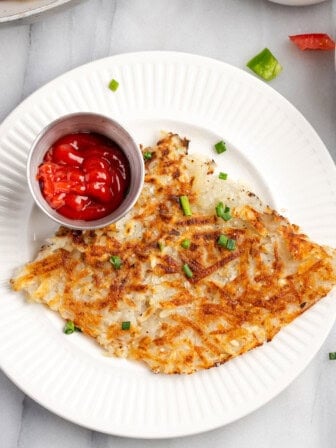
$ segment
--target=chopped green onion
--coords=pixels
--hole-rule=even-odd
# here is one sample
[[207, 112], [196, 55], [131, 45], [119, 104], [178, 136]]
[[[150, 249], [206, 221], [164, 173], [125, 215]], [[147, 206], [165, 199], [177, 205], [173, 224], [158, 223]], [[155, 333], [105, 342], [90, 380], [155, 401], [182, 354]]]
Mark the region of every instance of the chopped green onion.
[[235, 249], [236, 245], [236, 241], [232, 239], [228, 239], [227, 243], [226, 244], [226, 248], [231, 251], [233, 251]]
[[232, 217], [230, 213], [231, 212], [225, 212], [222, 217], [223, 220], [225, 221], [229, 221]]
[[236, 245], [236, 241], [227, 237], [227, 236], [224, 235], [222, 233], [218, 238], [217, 242], [221, 247], [225, 247], [227, 249], [231, 251], [235, 249]]
[[65, 325], [63, 331], [66, 335], [71, 334], [75, 332], [76, 331], [81, 332], [81, 329], [78, 327], [76, 327], [73, 321], [68, 320]]
[[189, 249], [191, 245], [191, 241], [189, 239], [185, 239], [181, 242], [181, 246], [185, 249]]
[[114, 255], [110, 257], [110, 262], [116, 270], [120, 269], [122, 264], [122, 261], [120, 257], [118, 256], [114, 256]]
[[74, 322], [70, 321], [67, 321], [65, 325], [63, 330], [65, 334], [71, 334], [75, 331], [75, 327]]
[[223, 172], [220, 172], [218, 177], [220, 178], [218, 179], [225, 180], [226, 180], [228, 176], [228, 174]]
[[123, 321], [121, 325], [121, 329], [124, 330], [129, 330], [131, 325], [131, 322], [129, 321]]
[[186, 196], [180, 196], [179, 201], [180, 199], [180, 204], [185, 216], [192, 216], [192, 213], [188, 197]]
[[112, 79], [109, 84], [108, 86], [110, 90], [114, 92], [118, 89], [119, 85], [119, 82], [114, 79]]
[[223, 202], [219, 202], [216, 207], [216, 215], [226, 221], [230, 220], [232, 217], [230, 213], [230, 207], [226, 206], [224, 208], [224, 206]]
[[218, 239], [217, 241], [218, 245], [223, 246], [221, 247], [226, 247], [228, 240], [229, 240], [228, 237], [222, 234], [221, 234]]
[[336, 352], [330, 352], [329, 355], [329, 359], [332, 360], [336, 360]]
[[249, 61], [246, 65], [255, 73], [265, 80], [269, 81], [273, 79], [282, 71], [282, 67], [278, 61], [268, 48], [267, 47]]
[[224, 141], [222, 140], [218, 142], [214, 145], [215, 151], [216, 149], [217, 154], [220, 154], [226, 151], [227, 149]]
[[143, 156], [145, 161], [147, 161], [151, 159], [153, 155], [153, 153], [149, 151], [145, 151], [147, 152], [144, 152]]
[[159, 241], [158, 243], [158, 247], [161, 252], [162, 252], [164, 248], [164, 244], [163, 243]]
[[191, 278], [193, 277], [193, 273], [190, 268], [188, 264], [184, 264], [183, 266], [183, 270], [186, 276], [186, 277]]
[[219, 202], [216, 207], [216, 213], [217, 217], [222, 217], [224, 213], [224, 206], [223, 202]]

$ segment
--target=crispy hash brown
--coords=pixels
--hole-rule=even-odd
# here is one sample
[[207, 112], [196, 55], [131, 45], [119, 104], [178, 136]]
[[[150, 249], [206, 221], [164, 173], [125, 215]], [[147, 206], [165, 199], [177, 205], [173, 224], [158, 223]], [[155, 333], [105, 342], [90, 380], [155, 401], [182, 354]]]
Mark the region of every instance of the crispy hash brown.
[[[110, 355], [145, 361], [154, 372], [171, 373], [190, 373], [217, 365], [272, 339], [279, 330], [327, 294], [336, 282], [336, 251], [311, 242], [297, 227], [260, 202], [257, 197], [234, 182], [220, 180], [213, 174], [213, 163], [187, 154], [188, 141], [169, 133], [153, 148], [145, 148], [153, 154], [146, 162], [146, 175], [144, 189], [134, 209], [118, 223], [99, 230], [82, 232], [61, 228], [41, 250], [36, 260], [22, 268], [11, 281], [13, 289], [25, 291], [30, 300], [46, 304], [66, 319], [70, 319], [86, 334], [96, 339]], [[215, 206], [221, 201], [230, 208], [231, 219], [225, 220], [216, 215]], [[188, 196], [193, 216], [185, 216], [178, 201], [181, 195]], [[217, 243], [221, 234], [234, 242], [234, 247], [228, 248]], [[121, 267], [111, 264], [111, 256], [120, 257]], [[188, 277], [182, 268], [187, 264], [193, 276]], [[180, 245], [185, 239], [190, 240], [190, 248], [185, 248]]]

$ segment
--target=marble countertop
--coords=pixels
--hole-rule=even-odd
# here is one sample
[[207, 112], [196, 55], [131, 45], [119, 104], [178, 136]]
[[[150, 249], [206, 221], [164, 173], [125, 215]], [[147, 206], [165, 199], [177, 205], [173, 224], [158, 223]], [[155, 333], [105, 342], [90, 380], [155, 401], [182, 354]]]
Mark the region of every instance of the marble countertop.
[[[326, 145], [332, 156], [336, 161], [336, 93], [334, 59], [333, 52], [309, 52], [301, 53], [288, 42], [287, 35], [308, 32], [327, 32], [333, 36], [336, 16], [336, 0], [299, 8], [279, 5], [263, 0], [86, 0], [70, 8], [48, 16], [40, 16], [32, 24], [26, 23], [0, 26], [0, 121], [26, 97], [48, 81], [65, 72], [84, 63], [106, 56], [125, 52], [145, 50], [169, 50], [189, 52], [209, 56], [243, 68], [248, 59], [266, 46], [274, 52], [285, 68], [280, 76], [271, 85], [297, 107], [314, 127]], [[26, 396], [0, 371], [0, 448], [74, 448], [170, 447], [183, 448], [188, 446], [203, 447], [249, 448], [253, 445], [263, 448], [332, 448], [336, 446], [334, 431], [336, 416], [336, 362], [328, 361], [328, 352], [336, 350], [336, 325], [309, 366], [284, 392], [257, 411], [230, 425], [201, 435], [160, 441], [126, 439], [105, 435], [82, 428], [57, 417]]]

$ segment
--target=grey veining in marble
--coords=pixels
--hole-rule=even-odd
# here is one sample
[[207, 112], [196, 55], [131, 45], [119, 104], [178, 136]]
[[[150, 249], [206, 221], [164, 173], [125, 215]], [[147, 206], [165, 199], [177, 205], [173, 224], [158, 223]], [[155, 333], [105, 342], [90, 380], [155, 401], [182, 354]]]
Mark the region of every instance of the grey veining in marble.
[[[284, 65], [284, 70], [272, 85], [301, 111], [317, 131], [336, 160], [336, 90], [333, 52], [300, 52], [286, 39], [289, 34], [308, 32], [327, 32], [333, 35], [336, 12], [336, 1], [331, 0], [309, 7], [287, 7], [260, 0], [87, 0], [74, 7], [46, 17], [42, 16], [32, 24], [21, 24], [0, 27], [0, 121], [26, 97], [45, 83], [68, 70], [95, 59], [123, 52], [143, 50], [176, 50], [210, 56], [243, 68], [248, 59], [267, 45]], [[305, 371], [281, 394], [256, 412], [228, 426], [201, 435], [171, 440], [151, 441], [124, 439], [93, 432], [65, 421], [46, 410], [26, 396], [0, 372], [0, 448], [110, 448], [167, 447], [178, 448], [210, 446], [214, 448], [249, 448], [254, 445], [263, 448], [336, 448], [334, 429], [336, 418], [336, 362], [328, 361], [328, 351], [336, 351], [336, 326], [318, 354]]]

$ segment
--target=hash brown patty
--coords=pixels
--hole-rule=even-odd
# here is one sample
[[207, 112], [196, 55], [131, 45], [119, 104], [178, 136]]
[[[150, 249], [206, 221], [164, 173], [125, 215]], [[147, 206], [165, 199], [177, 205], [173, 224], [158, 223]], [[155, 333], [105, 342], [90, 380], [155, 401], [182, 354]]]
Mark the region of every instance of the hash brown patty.
[[[71, 320], [86, 334], [94, 338], [111, 355], [145, 362], [152, 371], [158, 373], [190, 373], [220, 364], [272, 339], [279, 330], [327, 294], [336, 282], [336, 261], [335, 250], [314, 243], [301, 233], [299, 228], [260, 201], [255, 195], [231, 180], [222, 181], [213, 175], [213, 162], [188, 155], [188, 141], [173, 134], [167, 134], [152, 148], [143, 149], [152, 153], [152, 158], [146, 162], [145, 184], [141, 196], [132, 211], [118, 223], [93, 231], [75, 231], [61, 227], [40, 251], [35, 261], [23, 266], [11, 281], [14, 290], [25, 292], [29, 300], [43, 303], [59, 313], [63, 318]], [[193, 216], [185, 216], [180, 206], [179, 196], [188, 196]], [[220, 201], [228, 207], [231, 219], [226, 220], [216, 215], [216, 206]], [[234, 242], [229, 248], [218, 243], [221, 235]], [[121, 259], [121, 267], [117, 270], [110, 261], [112, 255]], [[190, 248], [185, 248], [180, 245], [185, 240], [190, 240]]]

